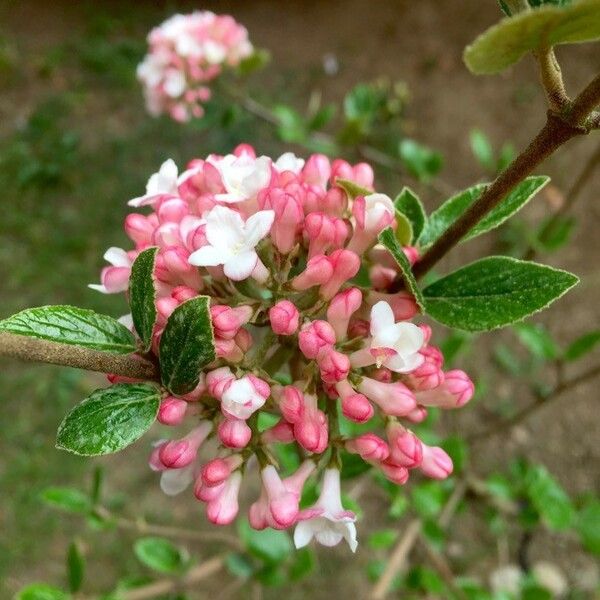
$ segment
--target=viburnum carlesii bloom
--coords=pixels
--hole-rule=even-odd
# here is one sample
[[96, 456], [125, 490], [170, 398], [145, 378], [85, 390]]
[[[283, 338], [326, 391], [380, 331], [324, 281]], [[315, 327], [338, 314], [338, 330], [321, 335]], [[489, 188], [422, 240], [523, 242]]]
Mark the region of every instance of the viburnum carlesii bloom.
[[[274, 160], [243, 144], [226, 156], [211, 155], [191, 160], [182, 172], [169, 160], [149, 180], [145, 194], [132, 202], [139, 211], [126, 216], [125, 232], [132, 241], [131, 250], [110, 248], [104, 257], [112, 264], [102, 272], [100, 292], [127, 292], [132, 265], [139, 253], [151, 247], [157, 248], [153, 277], [157, 314], [150, 351], [157, 362], [163, 334], [181, 305], [201, 295], [209, 298], [206, 315], [217, 358], [203, 368], [196, 386], [186, 394], [164, 393], [157, 418], [163, 426], [178, 426], [178, 433], [158, 443], [151, 452], [150, 467], [161, 474], [161, 488], [168, 494], [180, 493], [192, 483], [195, 497], [206, 504], [207, 519], [219, 525], [231, 522], [240, 511], [239, 493], [247, 477], [260, 477], [261, 491], [248, 510], [251, 527], [296, 528], [295, 540], [300, 547], [313, 539], [330, 546], [345, 538], [353, 550], [357, 547], [354, 515], [343, 509], [340, 498], [339, 463], [351, 452], [395, 484], [403, 485], [414, 471], [441, 480], [452, 472], [452, 461], [441, 448], [426, 446], [411, 429], [411, 424], [423, 422], [429, 409], [459, 409], [473, 396], [473, 383], [462, 370], [444, 371], [442, 352], [433, 344], [431, 327], [413, 322], [419, 311], [415, 299], [406, 291], [397, 289], [401, 274], [391, 253], [377, 241], [382, 228], [396, 226], [392, 201], [376, 190], [371, 168], [313, 154], [305, 160], [287, 152]], [[315, 507], [299, 510], [304, 483], [324, 469], [322, 493]], [[275, 465], [275, 444], [303, 457], [302, 465], [293, 473]], [[374, 192], [353, 199], [338, 181], [345, 178]], [[361, 424], [361, 435], [344, 435], [352, 423], [339, 424], [340, 419]], [[418, 248], [403, 249], [412, 262], [419, 259]], [[370, 275], [373, 285], [365, 285], [359, 270]], [[109, 375], [110, 383], [124, 382], [122, 377]], [[124, 322], [133, 330], [131, 319]]]
[[237, 66], [242, 60], [252, 54], [253, 48], [248, 39], [247, 30], [229, 15], [217, 15], [208, 11], [197, 11], [187, 15], [175, 15], [151, 31], [148, 36], [149, 50], [142, 63], [138, 64], [137, 77], [142, 84], [148, 112], [155, 116], [165, 112], [176, 121], [186, 121], [193, 117], [201, 117], [204, 112], [202, 104], [211, 98], [211, 91], [207, 84], [220, 75], [223, 69]]

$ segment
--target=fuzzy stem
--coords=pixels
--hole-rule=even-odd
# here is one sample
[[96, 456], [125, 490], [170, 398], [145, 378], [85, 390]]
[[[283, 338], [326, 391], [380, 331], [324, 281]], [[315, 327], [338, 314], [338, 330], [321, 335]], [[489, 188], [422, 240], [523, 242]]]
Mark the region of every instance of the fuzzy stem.
[[87, 348], [4, 332], [0, 332], [0, 355], [8, 356], [22, 360], [40, 362], [72, 367], [104, 373], [109, 373], [136, 379], [159, 381], [158, 369], [154, 364], [134, 354], [122, 355], [99, 351]]

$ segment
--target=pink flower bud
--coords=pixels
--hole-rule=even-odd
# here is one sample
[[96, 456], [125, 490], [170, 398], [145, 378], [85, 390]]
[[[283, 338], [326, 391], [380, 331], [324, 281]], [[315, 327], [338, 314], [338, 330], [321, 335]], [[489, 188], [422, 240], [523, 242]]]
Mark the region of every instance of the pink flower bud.
[[179, 223], [189, 213], [189, 204], [182, 199], [174, 197], [175, 198], [169, 198], [162, 202], [161, 202], [156, 214], [157, 214], [160, 223], [172, 222]]
[[185, 467], [192, 463], [195, 459], [199, 448], [210, 432], [212, 428], [212, 423], [205, 421], [180, 440], [173, 440], [161, 446], [159, 453], [159, 458], [165, 467], [171, 469], [177, 469]]
[[438, 447], [432, 447], [422, 444], [423, 448], [423, 456], [420, 468], [424, 474], [433, 479], [445, 479], [453, 472], [453, 464], [451, 459], [443, 449]]
[[207, 503], [206, 511], [207, 517], [213, 524], [224, 525], [229, 524], [235, 520], [239, 510], [238, 496], [242, 478], [241, 472], [237, 471], [228, 478], [220, 495]]
[[269, 318], [273, 332], [279, 335], [292, 335], [298, 329], [299, 323], [299, 311], [289, 300], [281, 300], [269, 309]]
[[445, 373], [445, 377], [443, 382], [438, 388], [420, 392], [418, 392], [417, 398], [419, 403], [428, 406], [435, 406], [447, 409], [459, 408], [465, 404], [472, 398], [474, 391], [474, 386], [467, 374], [460, 370], [452, 370]]
[[194, 487], [194, 495], [200, 501], [208, 503], [219, 498], [225, 489], [225, 482], [214, 486], [209, 486], [203, 483], [201, 476], [196, 479]]
[[324, 189], [331, 174], [331, 165], [328, 157], [322, 154], [313, 154], [308, 159], [302, 171], [302, 177], [305, 182], [309, 184], [318, 186]]
[[368, 433], [359, 436], [346, 442], [345, 447], [348, 452], [360, 455], [362, 459], [368, 462], [373, 462], [378, 463], [387, 459], [389, 455], [389, 447], [385, 441], [373, 433]]
[[305, 290], [317, 285], [321, 285], [331, 279], [334, 269], [333, 265], [328, 257], [323, 255], [318, 255], [311, 258], [308, 262], [305, 270], [291, 280], [291, 285], [293, 289], [300, 291]]
[[160, 278], [166, 281], [182, 282], [187, 286], [198, 289], [202, 286], [202, 281], [198, 269], [188, 263], [189, 253], [185, 249], [179, 246], [169, 247], [161, 251], [162, 261], [165, 269], [171, 274], [171, 278]]
[[318, 209], [330, 215], [341, 217], [344, 215], [348, 202], [347, 195], [341, 188], [335, 187], [328, 190], [324, 197], [320, 201], [318, 205]]
[[288, 385], [283, 388], [279, 402], [279, 407], [285, 420], [292, 424], [301, 420], [304, 414], [304, 410], [305, 402], [304, 397], [298, 388]]
[[419, 352], [425, 357], [426, 361], [435, 364], [439, 368], [443, 367], [444, 359], [443, 355], [441, 351], [438, 347], [429, 345], [430, 346], [423, 347]]
[[163, 424], [172, 426], [177, 425], [183, 422], [187, 409], [188, 405], [186, 401], [170, 396], [163, 399], [161, 402], [157, 418], [158, 421]]
[[209, 486], [215, 486], [224, 483], [231, 473], [231, 469], [227, 461], [221, 458], [216, 458], [203, 465], [200, 474], [203, 484]]
[[359, 423], [365, 423], [371, 419], [374, 413], [374, 410], [368, 399], [362, 394], [352, 394], [342, 399], [341, 405], [344, 416], [353, 421]]
[[256, 152], [254, 148], [249, 144], [245, 143], [241, 143], [233, 149], [233, 154], [238, 157], [245, 155], [249, 156], [251, 158], [256, 158]]
[[329, 256], [329, 260], [333, 268], [333, 275], [321, 286], [320, 295], [326, 300], [331, 299], [337, 293], [341, 286], [358, 273], [360, 266], [360, 259], [356, 253], [346, 249], [338, 249]]
[[156, 302], [156, 306], [158, 314], [158, 321], [163, 327], [172, 313], [179, 305], [179, 302], [175, 298], [171, 297], [164, 297], [162, 298], [158, 298]]
[[235, 377], [229, 367], [221, 367], [221, 368], [208, 372], [205, 379], [208, 394], [216, 399], [220, 400], [224, 391], [235, 379]]
[[301, 352], [309, 359], [314, 359], [318, 357], [320, 353], [332, 347], [336, 340], [335, 332], [333, 328], [327, 321], [319, 320], [315, 320], [302, 327], [298, 337], [298, 341]]
[[407, 481], [409, 477], [409, 472], [407, 468], [403, 466], [392, 463], [388, 461], [383, 461], [380, 465], [381, 470], [387, 479], [398, 485], [404, 485]]
[[435, 363], [426, 360], [422, 365], [406, 376], [406, 381], [410, 388], [416, 391], [434, 390], [444, 382], [444, 373]]
[[402, 249], [408, 260], [411, 266], [417, 262], [419, 258], [419, 251], [416, 247], [412, 246], [404, 246]]
[[332, 349], [328, 348], [320, 353], [317, 358], [318, 363], [322, 380], [326, 383], [334, 383], [345, 380], [350, 370], [350, 360], [346, 355]]
[[335, 295], [330, 302], [327, 312], [327, 319], [335, 331], [337, 341], [343, 341], [346, 337], [351, 316], [360, 308], [362, 301], [362, 292], [357, 288], [350, 288]]
[[316, 396], [305, 395], [305, 410], [302, 419], [294, 424], [294, 432], [297, 442], [305, 449], [310, 452], [321, 453], [327, 448], [328, 438], [328, 426], [327, 419], [324, 413], [317, 408]]
[[139, 247], [150, 245], [153, 237], [154, 231], [157, 225], [151, 218], [141, 214], [131, 213], [125, 219], [124, 227], [126, 235]]
[[266, 194], [259, 198], [259, 202], [261, 209], [272, 209], [275, 213], [275, 219], [270, 232], [271, 239], [279, 251], [284, 254], [289, 253], [295, 245], [297, 234], [304, 217], [302, 204], [294, 196], [280, 189], [276, 188], [268, 190]]
[[410, 320], [420, 311], [412, 295], [406, 292], [400, 292], [393, 294], [387, 294], [380, 292], [371, 292], [368, 297], [368, 304], [375, 304], [379, 301], [384, 300], [391, 306], [396, 321]]
[[101, 284], [104, 288], [104, 293], [111, 294], [124, 292], [128, 290], [131, 271], [131, 267], [112, 266], [102, 268], [100, 279]]
[[413, 468], [421, 464], [423, 456], [423, 448], [419, 439], [411, 432], [407, 430], [399, 424], [395, 423], [388, 426], [387, 431], [388, 439], [390, 447], [390, 460], [394, 463], [409, 468]]
[[426, 324], [419, 324], [418, 326], [422, 331], [424, 335], [424, 348], [428, 345], [431, 338], [432, 332], [432, 330], [430, 326]]
[[233, 418], [226, 418], [219, 424], [217, 433], [221, 443], [227, 447], [238, 449], [245, 448], [249, 442], [252, 436], [252, 431], [245, 421], [245, 420]]
[[261, 478], [267, 495], [269, 508], [273, 519], [279, 527], [286, 528], [294, 524], [298, 515], [299, 509], [299, 497], [292, 492], [287, 490], [275, 468], [270, 464], [261, 471]]
[[242, 325], [248, 322], [252, 316], [253, 312], [252, 307], [242, 305], [234, 308], [224, 305], [215, 305], [210, 308], [212, 322], [215, 330], [215, 335], [224, 339], [233, 339]]
[[182, 303], [188, 300], [197, 296], [198, 292], [194, 289], [190, 287], [181, 285], [174, 288], [171, 293], [171, 297], [175, 299], [178, 303]]
[[383, 383], [367, 377], [363, 377], [359, 385], [359, 391], [369, 398], [372, 402], [376, 403], [385, 414], [392, 416], [405, 416], [416, 408], [416, 398], [412, 391], [403, 384], [399, 382], [389, 383]]
[[266, 444], [275, 443], [290, 443], [294, 441], [294, 430], [292, 424], [282, 418], [277, 424], [263, 432], [261, 436], [262, 442]]
[[242, 353], [246, 353], [253, 345], [253, 339], [251, 333], [246, 329], [242, 327], [237, 333], [234, 339], [236, 344]]
[[418, 405], [418, 406], [403, 417], [413, 423], [422, 423], [426, 419], [428, 414], [427, 409], [422, 406]]
[[387, 290], [395, 282], [397, 275], [397, 271], [392, 268], [386, 267], [380, 264], [375, 264], [369, 270], [369, 278], [372, 286], [375, 290], [382, 291]]

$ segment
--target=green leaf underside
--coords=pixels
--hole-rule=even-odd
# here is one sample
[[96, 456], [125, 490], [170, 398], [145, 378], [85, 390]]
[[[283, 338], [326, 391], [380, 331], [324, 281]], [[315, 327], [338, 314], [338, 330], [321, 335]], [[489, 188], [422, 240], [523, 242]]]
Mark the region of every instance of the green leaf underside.
[[401, 269], [401, 273], [407, 289], [414, 296], [417, 303], [423, 312], [425, 308], [425, 302], [421, 291], [418, 286], [413, 274], [410, 264], [400, 245], [399, 244], [391, 227], [389, 227], [379, 234], [379, 241], [392, 255]]
[[396, 209], [400, 211], [411, 223], [413, 235], [412, 244], [419, 237], [425, 225], [427, 218], [424, 208], [418, 196], [408, 187], [404, 187], [396, 198], [394, 202]]
[[158, 388], [151, 384], [126, 383], [96, 390], [68, 413], [59, 427], [57, 435], [57, 447], [79, 455], [87, 456], [102, 455], [119, 451], [136, 441], [151, 427], [157, 415], [161, 397]]
[[134, 546], [134, 551], [137, 558], [146, 566], [158, 572], [166, 574], [171, 574], [179, 572], [183, 569], [188, 561], [186, 553], [181, 550], [168, 540], [157, 537], [146, 537], [137, 540]]
[[472, 44], [466, 47], [463, 57], [468, 68], [475, 74], [490, 74], [498, 72], [519, 61], [527, 52], [542, 48], [547, 48], [559, 44], [590, 41], [600, 38], [600, 0], [581, 0], [565, 7], [547, 6], [520, 13], [509, 18], [503, 19], [476, 38]]
[[[534, 176], [527, 178], [519, 184], [492, 210], [465, 235], [462, 241], [470, 240], [499, 226], [524, 206], [540, 190], [551, 180], [545, 176]], [[431, 245], [440, 238], [443, 233], [466, 211], [481, 197], [488, 184], [478, 184], [460, 192], [446, 201], [435, 211], [431, 214], [427, 223], [418, 240], [419, 245], [425, 248]]]
[[336, 178], [335, 182], [337, 186], [341, 187], [348, 195], [352, 200], [359, 196], [366, 196], [370, 195], [374, 193], [373, 191], [367, 188], [361, 186], [350, 180], [341, 178]]
[[507, 257], [496, 256], [482, 259], [466, 266], [435, 282], [423, 290], [427, 313], [436, 320], [450, 327], [472, 331], [487, 331], [520, 321], [526, 317], [541, 310], [560, 297], [577, 283], [578, 279], [575, 275], [543, 265], [519, 260]]
[[130, 331], [123, 325], [111, 317], [97, 313], [91, 310], [65, 305], [55, 305], [32, 308], [24, 310], [0, 322], [0, 331], [66, 344], [79, 346], [101, 351], [119, 354], [127, 354], [135, 351], [135, 340]]
[[566, 361], [573, 361], [578, 359], [590, 352], [597, 346], [600, 345], [600, 329], [583, 335], [570, 344], [565, 352], [564, 357]]
[[194, 389], [198, 383], [202, 368], [216, 359], [213, 328], [209, 310], [210, 297], [206, 296], [198, 296], [183, 303], [176, 308], [168, 319], [167, 324], [161, 338], [159, 352], [160, 359], [161, 381], [171, 393], [179, 395], [187, 393]]
[[143, 343], [144, 351], [148, 351], [151, 347], [153, 331], [157, 316], [156, 303], [156, 292], [154, 282], [154, 268], [158, 248], [152, 247], [144, 250], [138, 255], [132, 266], [129, 289], [129, 301], [135, 329]]
[[413, 232], [411, 223], [407, 217], [402, 213], [400, 211], [396, 210], [395, 218], [396, 222], [395, 235], [399, 243], [403, 246], [407, 246], [411, 244], [413, 237]]

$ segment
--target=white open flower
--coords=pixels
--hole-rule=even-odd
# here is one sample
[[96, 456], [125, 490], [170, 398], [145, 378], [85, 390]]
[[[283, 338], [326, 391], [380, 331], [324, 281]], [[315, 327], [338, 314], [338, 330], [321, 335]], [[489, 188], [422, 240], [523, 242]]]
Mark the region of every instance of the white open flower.
[[161, 195], [177, 195], [178, 191], [178, 169], [175, 163], [172, 159], [167, 159], [161, 166], [158, 172], [154, 173], [149, 179], [146, 186], [146, 191], [145, 195], [133, 199], [128, 202], [129, 206], [138, 207], [151, 204]]
[[212, 266], [223, 265], [225, 275], [235, 281], [243, 280], [251, 275], [259, 260], [255, 247], [269, 232], [274, 220], [275, 214], [273, 210], [258, 211], [244, 222], [239, 213], [226, 207], [216, 206], [206, 215], [206, 228], [205, 233], [208, 244], [195, 251], [189, 258], [190, 264], [198, 266]]
[[365, 229], [370, 230], [375, 229], [380, 230], [383, 223], [389, 224], [395, 215], [395, 210], [394, 205], [390, 197], [381, 193], [376, 193], [365, 196]]
[[263, 406], [265, 402], [265, 398], [258, 393], [249, 377], [243, 377], [232, 382], [223, 394], [221, 400], [221, 404], [226, 411], [233, 416], [240, 419], [247, 419], [257, 410]]
[[325, 470], [321, 494], [314, 506], [306, 511], [303, 519], [302, 513], [294, 532], [294, 543], [297, 549], [307, 545], [314, 537], [318, 543], [329, 547], [337, 545], [344, 538], [353, 552], [355, 552], [358, 544], [356, 536], [355, 515], [350, 511], [344, 510], [341, 502], [340, 479], [339, 469], [329, 468]]
[[424, 344], [424, 333], [418, 326], [408, 322], [395, 322], [393, 311], [390, 305], [384, 301], [380, 301], [373, 306], [371, 311], [370, 330], [372, 337], [370, 346], [372, 354], [377, 358], [378, 364], [383, 365], [394, 372], [405, 373], [410, 372], [419, 367], [424, 362], [424, 357], [418, 352]]
[[269, 184], [271, 176], [271, 159], [265, 156], [255, 158], [249, 154], [243, 152], [240, 156], [228, 155], [213, 163], [220, 173], [226, 193], [216, 194], [215, 198], [219, 201], [230, 203], [236, 203], [255, 198], [259, 191]]
[[299, 158], [293, 152], [288, 152], [283, 154], [275, 161], [274, 165], [275, 169], [279, 172], [290, 171], [298, 175], [303, 168], [305, 163], [304, 159]]

